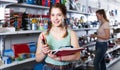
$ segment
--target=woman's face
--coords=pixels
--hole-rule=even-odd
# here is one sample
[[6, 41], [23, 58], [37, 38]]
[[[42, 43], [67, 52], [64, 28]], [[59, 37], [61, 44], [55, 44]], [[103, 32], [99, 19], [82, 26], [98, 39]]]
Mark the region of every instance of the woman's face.
[[59, 27], [62, 26], [63, 22], [62, 20], [64, 19], [64, 15], [63, 14], [59, 8], [52, 8], [51, 11], [50, 18], [53, 26]]
[[102, 15], [101, 15], [98, 13], [96, 13], [96, 16], [98, 20], [101, 20], [102, 19]]

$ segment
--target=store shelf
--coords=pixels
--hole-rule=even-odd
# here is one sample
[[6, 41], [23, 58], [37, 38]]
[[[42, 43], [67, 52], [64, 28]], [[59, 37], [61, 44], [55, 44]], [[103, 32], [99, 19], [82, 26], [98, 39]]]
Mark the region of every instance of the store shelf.
[[79, 14], [90, 15], [90, 13], [82, 12], [80, 12], [76, 10], [69, 10], [66, 12], [71, 13], [75, 13]]
[[18, 61], [17, 65], [18, 64], [22, 64], [27, 62], [34, 61], [36, 59], [34, 58], [28, 58], [30, 59], [26, 59], [22, 61]]
[[1, 69], [13, 66], [17, 65], [18, 62], [16, 61], [14, 62], [13, 62], [10, 64], [5, 64], [1, 66], [0, 65], [0, 69]]
[[0, 2], [1, 2], [10, 3], [8, 2], [13, 3], [17, 3], [19, 1], [17, 0], [0, 0]]
[[120, 55], [118, 58], [114, 58], [114, 59], [110, 61], [111, 62], [107, 64], [106, 67], [108, 68], [112, 65], [119, 60], [120, 60]]
[[27, 30], [23, 31], [17, 31], [5, 32], [0, 33], [0, 35], [9, 35], [22, 34], [26, 34], [37, 33], [41, 33], [43, 31], [41, 30]]
[[110, 38], [112, 39], [108, 39], [111, 40], [116, 40], [118, 38]]
[[36, 33], [40, 33], [44, 30], [27, 30], [25, 31], [17, 31], [17, 34], [27, 34]]
[[72, 29], [75, 31], [80, 31], [91, 30], [96, 30], [98, 28], [81, 28], [79, 29]]
[[91, 43], [81, 46], [83, 47], [87, 47], [88, 46], [95, 45], [97, 43], [95, 42], [91, 42]]
[[120, 48], [120, 45], [118, 45], [112, 48], [108, 49], [106, 53], [109, 53]]
[[1, 66], [0, 65], [0, 69], [2, 69], [13, 66], [20, 64], [26, 63], [27, 62], [34, 61], [36, 59], [34, 58], [27, 58], [29, 59], [25, 59], [21, 61], [16, 61], [9, 64], [5, 64]]
[[[8, 32], [10, 31], [6, 32], [8, 31], [2, 32], [0, 32], [0, 35], [10, 35], [21, 34], [25, 34], [36, 33], [40, 33], [45, 30], [22, 30], [20, 31], [12, 31]], [[71, 30], [78, 31], [91, 30], [96, 30], [96, 28], [84, 28], [82, 29], [73, 29]]]
[[[12, 6], [20, 6], [25, 7], [36, 8], [49, 10], [49, 7], [45, 6], [36, 5], [23, 3], [18, 3], [16, 4], [12, 4]], [[75, 13], [79, 14], [90, 15], [90, 13], [84, 12], [80, 12], [76, 10], [67, 10], [68, 13]]]
[[120, 28], [120, 25], [115, 25], [111, 26], [111, 29], [115, 29]]
[[31, 4], [19, 3], [18, 4], [14, 4], [11, 6], [21, 6], [25, 7], [36, 8], [45, 9], [49, 9], [49, 7], [45, 6], [35, 5]]

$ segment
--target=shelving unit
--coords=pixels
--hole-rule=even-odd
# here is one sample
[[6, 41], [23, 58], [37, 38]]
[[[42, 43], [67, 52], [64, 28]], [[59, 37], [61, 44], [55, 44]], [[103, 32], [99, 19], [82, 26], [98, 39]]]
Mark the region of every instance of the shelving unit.
[[18, 4], [13, 4], [9, 6], [18, 6], [31, 8], [36, 8], [43, 9], [47, 9], [48, 11], [49, 7], [46, 6], [34, 5], [22, 3], [16, 3]]
[[[20, 7], [26, 7], [26, 8], [39, 8], [39, 9], [45, 9], [45, 10], [48, 10], [50, 8], [46, 6], [40, 6], [40, 5], [31, 5], [31, 4], [20, 3], [18, 4], [17, 2], [16, 4], [11, 4], [10, 6], [20, 6]], [[68, 13], [84, 14], [84, 15], [90, 15], [90, 13], [82, 12], [76, 10], [67, 10]], [[8, 5], [9, 6], [9, 5]]]
[[21, 61], [15, 61], [9, 64], [7, 64], [0, 66], [0, 70], [8, 67], [14, 66], [20, 64], [27, 63], [28, 62], [35, 61], [35, 58], [27, 58], [29, 59], [25, 59]]
[[72, 29], [75, 31], [84, 31], [88, 30], [88, 31], [92, 30], [96, 30], [98, 28], [81, 28], [79, 29]]
[[0, 0], [0, 2], [9, 3], [17, 3], [19, 1], [15, 0]]
[[[9, 0], [9, 2], [6, 0], [0, 0], [0, 2], [5, 3], [11, 3], [4, 7], [10, 7], [8, 6], [15, 7], [13, 6], [28, 8], [32, 8], [45, 10], [49, 10], [49, 7], [34, 5], [22, 3], [19, 3], [18, 5], [17, 1], [11, 1]], [[43, 32], [40, 30], [26, 30], [24, 31], [20, 31], [6, 32], [1, 32], [0, 35], [0, 42], [2, 42], [1, 47], [2, 45], [1, 49], [3, 49], [4, 45], [4, 38], [9, 35], [15, 35], [19, 34], [17, 35], [24, 34], [39, 33]], [[8, 64], [0, 66], [0, 69], [2, 69], [13, 66], [20, 64], [22, 64], [28, 62], [33, 61], [36, 59], [34, 58], [28, 58], [30, 59], [26, 59], [21, 61], [16, 61], [10, 64]], [[69, 13], [73, 13], [86, 15], [90, 15], [90, 13], [76, 11], [72, 10], [68, 10], [67, 12]], [[80, 31], [86, 31], [95, 30], [98, 28], [83, 28], [79, 29], [72, 29], [77, 32]], [[117, 61], [120, 60], [120, 55], [119, 57], [114, 59], [111, 61], [109, 61], [111, 62], [107, 64], [107, 67], [109, 67]], [[119, 46], [112, 48], [108, 50], [106, 54], [110, 54], [109, 53], [120, 48], [120, 46]], [[95, 45], [95, 42], [91, 42], [91, 43], [84, 45], [81, 47], [85, 47], [88, 46], [86, 47], [93, 45]], [[90, 61], [86, 61], [85, 63], [87, 63], [92, 60], [88, 60]], [[115, 39], [111, 39], [109, 40], [113, 40]]]
[[[79, 61], [78, 62], [75, 62], [79, 64], [76, 64], [76, 67], [82, 67], [83, 66], [84, 67], [85, 66], [85, 69], [87, 66], [90, 66], [93, 67], [94, 65], [93, 65], [93, 60], [94, 60], [93, 55], [95, 50], [95, 44], [96, 42], [90, 42], [90, 43], [88, 43], [87, 44], [80, 47], [85, 47], [86, 48], [86, 51], [83, 52], [81, 53], [83, 54], [81, 58], [83, 62]], [[106, 53], [106, 56], [108, 56], [109, 62], [106, 62], [106, 65], [108, 69], [110, 66], [113, 65], [114, 63], [117, 62], [118, 60], [120, 60], [120, 55], [119, 55], [120, 53], [119, 52], [120, 52], [120, 45], [119, 45], [115, 43], [115, 45], [113, 45], [113, 47], [108, 47], [108, 49]], [[115, 42], [116, 38], [112, 38], [108, 40], [111, 41], [113, 40]], [[88, 53], [87, 55], [86, 53]], [[83, 55], [85, 55], [84, 57]], [[91, 49], [93, 49], [91, 50]], [[114, 54], [116, 54], [114, 55]], [[107, 59], [107, 57], [106, 58]], [[115, 52], [115, 53], [114, 53]], [[117, 53], [116, 52], [117, 52]], [[113, 53], [113, 54], [112, 53]], [[109, 55], [109, 56], [108, 55]]]
[[120, 48], [120, 45], [116, 45], [118, 46], [114, 46], [113, 48], [107, 49], [109, 50], [105, 53], [109, 53]]
[[[0, 32], [0, 35], [8, 35], [21, 34], [25, 34], [36, 33], [40, 33], [45, 30], [22, 30], [20, 31], [12, 31], [4, 32]], [[71, 29], [75, 31], [79, 31], [92, 30], [96, 30], [98, 28], [83, 28], [79, 29]]]
[[18, 31], [8, 32], [4, 32], [0, 33], [0, 35], [9, 35], [22, 34], [26, 34], [37, 33], [41, 33], [43, 31], [41, 30], [26, 30], [24, 31]]
[[[4, 31], [0, 33], [0, 42], [2, 43], [1, 48], [1, 52], [3, 52], [5, 46], [4, 44], [5, 40], [5, 36], [6, 37], [10, 35], [16, 35], [25, 34], [29, 34], [33, 33], [31, 34], [35, 33], [35, 34], [37, 33], [41, 33], [43, 31], [39, 30], [27, 30], [23, 31], [13, 31], [9, 32], [8, 30], [8, 32], [4, 32]], [[0, 2], [4, 3], [8, 3], [9, 4], [5, 5], [5, 8], [10, 6], [11, 7], [15, 7], [13, 6], [17, 7], [15, 6], [19, 7], [30, 8], [40, 9], [45, 10], [49, 10], [49, 7], [42, 6], [34, 5], [26, 4], [22, 3], [18, 4], [17, 2], [11, 3], [4, 1], [0, 1]], [[26, 59], [21, 61], [16, 61], [9, 64], [5, 64], [1, 66], [0, 65], [0, 70], [6, 68], [10, 67], [21, 64], [28, 62], [30, 62], [35, 60], [35, 58], [28, 58], [30, 59]], [[81, 13], [81, 12], [70, 10], [67, 12], [72, 13], [77, 13], [81, 14]], [[83, 14], [88, 14], [86, 13], [82, 13]], [[2, 53], [1, 54], [2, 56]]]
[[106, 67], [108, 68], [116, 62], [120, 60], [120, 55], [119, 57], [114, 59], [109, 62], [111, 63], [108, 63]]

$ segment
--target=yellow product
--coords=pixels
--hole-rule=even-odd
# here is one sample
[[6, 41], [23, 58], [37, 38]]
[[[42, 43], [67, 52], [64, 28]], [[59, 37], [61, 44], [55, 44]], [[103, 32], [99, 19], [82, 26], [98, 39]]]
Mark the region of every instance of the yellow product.
[[39, 21], [37, 19], [33, 18], [31, 22], [33, 23], [37, 23]]

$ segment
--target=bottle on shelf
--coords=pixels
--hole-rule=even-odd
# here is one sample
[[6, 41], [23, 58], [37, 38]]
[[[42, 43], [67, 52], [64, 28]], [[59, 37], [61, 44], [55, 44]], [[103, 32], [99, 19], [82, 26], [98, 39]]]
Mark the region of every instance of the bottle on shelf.
[[48, 28], [48, 20], [46, 20], [48, 19], [44, 20], [44, 30], [47, 30]]
[[70, 10], [70, 1], [68, 0], [66, 0], [65, 7], [66, 5], [67, 10]]
[[31, 26], [32, 30], [37, 30], [37, 20], [38, 19], [34, 18], [30, 21], [33, 23], [31, 25], [32, 27]]
[[85, 17], [81, 16], [79, 22], [82, 26], [83, 29], [85, 26], [85, 24], [83, 18]]
[[3, 26], [2, 20], [0, 20], [0, 28], [4, 27]]
[[22, 29], [25, 30], [29, 30], [27, 28], [27, 24], [29, 24], [28, 21], [28, 15], [25, 11], [22, 15]]
[[38, 5], [42, 5], [42, 0], [37, 0], [36, 3]]

